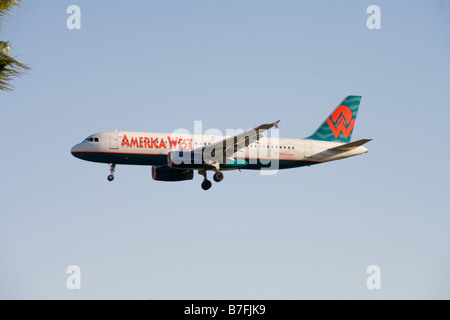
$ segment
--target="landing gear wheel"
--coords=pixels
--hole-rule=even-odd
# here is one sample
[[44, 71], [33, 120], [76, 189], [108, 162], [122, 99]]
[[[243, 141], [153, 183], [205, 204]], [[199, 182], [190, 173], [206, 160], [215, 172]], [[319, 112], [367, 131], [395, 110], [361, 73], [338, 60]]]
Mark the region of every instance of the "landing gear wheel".
[[224, 176], [222, 172], [218, 171], [220, 172], [216, 172], [213, 177], [213, 178], [215, 182], [219, 182], [223, 180]]
[[110, 176], [109, 174], [107, 178], [108, 180], [109, 181], [113, 181], [114, 179], [114, 175], [115, 167], [116, 165], [112, 163], [108, 164], [110, 165]]
[[201, 186], [203, 190], [207, 190], [211, 188], [212, 184], [211, 181], [205, 179], [202, 183]]

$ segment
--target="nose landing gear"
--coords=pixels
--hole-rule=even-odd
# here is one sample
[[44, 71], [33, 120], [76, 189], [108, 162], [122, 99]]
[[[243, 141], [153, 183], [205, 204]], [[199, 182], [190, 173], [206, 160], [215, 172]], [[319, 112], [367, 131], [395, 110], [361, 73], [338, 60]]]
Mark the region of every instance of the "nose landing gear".
[[108, 164], [110, 165], [110, 175], [108, 175], [107, 180], [109, 181], [113, 181], [114, 179], [114, 175], [115, 167], [116, 165], [112, 163]]

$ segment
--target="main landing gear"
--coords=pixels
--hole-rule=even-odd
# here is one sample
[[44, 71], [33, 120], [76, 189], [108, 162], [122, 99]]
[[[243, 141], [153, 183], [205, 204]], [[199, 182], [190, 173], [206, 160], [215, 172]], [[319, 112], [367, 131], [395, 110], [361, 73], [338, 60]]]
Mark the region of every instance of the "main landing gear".
[[218, 171], [220, 172], [216, 172], [213, 177], [213, 178], [215, 182], [219, 182], [223, 180], [224, 176], [222, 172]]
[[114, 175], [115, 167], [116, 165], [112, 163], [108, 164], [110, 165], [110, 176], [109, 174], [107, 178], [108, 180], [109, 181], [113, 181], [114, 179]]
[[201, 185], [201, 186], [203, 190], [207, 190], [211, 188], [212, 184], [210, 180], [204, 179], [204, 180]]
[[[207, 190], [211, 188], [212, 184], [210, 180], [207, 179], [207, 177], [206, 170], [203, 169], [198, 171], [198, 173], [204, 177], [204, 179], [201, 185], [201, 186], [203, 190]], [[218, 171], [214, 174], [213, 179], [215, 182], [219, 182], [223, 180], [224, 176], [222, 172]]]

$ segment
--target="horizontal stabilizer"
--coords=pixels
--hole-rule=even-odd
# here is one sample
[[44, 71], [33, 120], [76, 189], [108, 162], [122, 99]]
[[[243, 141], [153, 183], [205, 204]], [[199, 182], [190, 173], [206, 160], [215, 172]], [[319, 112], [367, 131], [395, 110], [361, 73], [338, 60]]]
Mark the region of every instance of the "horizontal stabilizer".
[[362, 139], [356, 141], [340, 145], [336, 147], [328, 149], [328, 150], [337, 151], [343, 152], [351, 150], [360, 146], [372, 140], [373, 139]]

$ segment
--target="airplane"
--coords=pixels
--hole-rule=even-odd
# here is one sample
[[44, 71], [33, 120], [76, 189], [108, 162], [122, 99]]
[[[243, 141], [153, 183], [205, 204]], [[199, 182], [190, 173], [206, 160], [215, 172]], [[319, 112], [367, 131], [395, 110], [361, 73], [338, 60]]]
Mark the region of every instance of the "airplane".
[[152, 166], [152, 178], [157, 181], [181, 181], [193, 179], [194, 171], [203, 176], [202, 189], [207, 191], [213, 185], [207, 178], [207, 171], [214, 172], [213, 179], [217, 183], [224, 179], [223, 171], [231, 170], [286, 169], [313, 165], [342, 159], [366, 153], [368, 148], [362, 146], [372, 139], [363, 139], [350, 142], [362, 96], [350, 95], [344, 98], [313, 134], [303, 139], [269, 138], [261, 134], [274, 127], [278, 128], [279, 121], [261, 125], [247, 131], [228, 136], [212, 135], [116, 131], [100, 132], [89, 136], [71, 149], [71, 154], [77, 158], [88, 161], [109, 164], [110, 173], [107, 177], [107, 181], [113, 181], [116, 165], [137, 165]]

